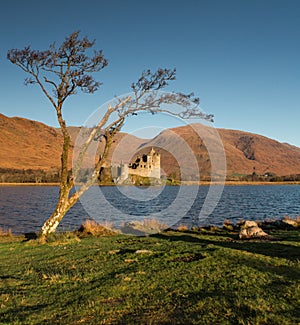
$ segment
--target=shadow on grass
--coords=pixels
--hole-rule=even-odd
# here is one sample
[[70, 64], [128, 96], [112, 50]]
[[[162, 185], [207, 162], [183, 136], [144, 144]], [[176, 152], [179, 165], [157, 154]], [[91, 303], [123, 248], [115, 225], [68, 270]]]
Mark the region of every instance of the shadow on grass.
[[284, 244], [277, 241], [274, 242], [270, 241], [264, 242], [266, 241], [257, 241], [253, 242], [249, 241], [239, 241], [231, 242], [221, 241], [205, 240], [205, 242], [209, 243], [223, 247], [233, 249], [250, 252], [250, 253], [259, 254], [271, 257], [282, 258], [292, 261], [300, 260], [300, 251], [299, 247], [291, 245]]
[[[299, 319], [300, 313], [297, 302], [297, 291], [293, 292], [296, 296], [291, 296], [291, 290], [296, 287], [300, 280], [300, 271], [297, 260], [300, 260], [300, 254], [299, 247], [276, 241], [239, 241], [228, 240], [228, 236], [224, 234], [224, 241], [219, 234], [213, 238], [214, 234], [209, 234], [206, 239], [204, 234], [197, 234], [189, 235], [189, 233], [165, 233], [154, 235], [158, 238], [173, 241], [181, 241], [213, 246], [217, 249], [222, 247], [228, 249], [228, 253], [224, 258], [231, 259], [232, 263], [238, 267], [243, 265], [250, 269], [256, 270], [255, 274], [266, 274], [270, 282], [265, 285], [264, 291], [267, 295], [280, 297], [284, 296], [288, 297], [288, 306], [284, 307], [280, 311], [276, 311], [267, 314], [270, 318], [266, 323], [273, 323], [273, 319], [284, 319], [283, 313], [286, 313], [286, 319], [295, 320], [290, 322], [296, 324]], [[225, 291], [218, 294], [229, 295], [226, 300], [228, 308], [235, 308], [235, 315], [239, 315], [239, 319], [234, 317], [230, 318], [230, 322], [236, 323], [240, 323], [241, 319], [249, 319], [249, 316], [253, 320], [260, 316], [267, 317], [258, 309], [254, 309], [245, 302], [234, 292], [229, 293]], [[202, 299], [201, 294], [196, 293], [193, 298], [198, 299]], [[288, 260], [287, 261], [265, 258], [263, 256]], [[251, 254], [239, 254], [238, 251], [253, 253]], [[198, 320], [197, 315], [192, 317], [191, 313], [189, 316]], [[177, 318], [177, 310], [173, 316]], [[184, 315], [184, 308], [181, 313]], [[255, 254], [263, 255], [260, 257]]]
[[9, 324], [16, 321], [20, 322], [25, 321], [30, 314], [35, 313], [41, 311], [49, 305], [46, 304], [36, 304], [38, 305], [30, 306], [14, 306], [13, 309], [13, 313], [9, 312], [0, 312], [0, 319], [2, 324]]
[[[278, 241], [266, 241], [260, 240], [255, 241], [235, 240], [230, 240], [232, 235], [234, 239], [238, 236], [232, 234], [229, 238], [228, 234], [217, 234], [218, 240], [210, 238], [216, 234], [209, 234], [208, 238], [202, 238], [204, 237], [201, 233], [201, 238], [197, 237], [197, 233], [185, 234], [186, 233], [176, 235], [160, 233], [152, 236], [157, 238], [174, 241], [180, 241], [197, 243], [202, 244], [211, 244], [222, 247], [244, 251], [251, 252], [249, 253], [259, 254], [271, 257], [285, 258], [286, 259], [292, 261], [300, 260], [300, 248], [296, 246], [292, 245], [285, 244]], [[223, 236], [224, 240], [221, 240]]]
[[[271, 311], [266, 312], [265, 310], [259, 309], [242, 301], [238, 293], [216, 290], [211, 292], [203, 291], [197, 291], [184, 296], [172, 295], [171, 304], [160, 306], [147, 306], [138, 310], [126, 312], [119, 316], [116, 324], [207, 324], [252, 324], [256, 323], [263, 324], [279, 324], [282, 319], [291, 321], [285, 324], [297, 323], [299, 315], [299, 311], [295, 306], [290, 306], [289, 310]], [[220, 302], [216, 307], [213, 301], [222, 302], [221, 297], [227, 297], [221, 306]], [[265, 320], [262, 323], [256, 320], [260, 318]], [[232, 310], [234, 312], [227, 313]]]
[[28, 232], [30, 233], [25, 233], [24, 237], [25, 236], [24, 242], [32, 240], [36, 240], [38, 237], [37, 233], [33, 232]]

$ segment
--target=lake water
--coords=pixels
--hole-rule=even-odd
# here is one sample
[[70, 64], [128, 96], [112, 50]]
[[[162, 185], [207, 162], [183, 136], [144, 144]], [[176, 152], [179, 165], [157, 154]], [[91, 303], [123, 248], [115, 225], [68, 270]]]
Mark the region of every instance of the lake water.
[[[281, 218], [286, 215], [293, 217], [300, 215], [300, 185], [271, 185], [261, 186], [226, 186], [219, 199], [222, 188], [218, 186], [211, 186], [151, 187], [147, 188], [139, 187], [92, 187], [80, 202], [76, 204], [67, 214], [58, 228], [62, 230], [76, 230], [84, 220], [92, 218], [100, 222], [109, 222], [117, 226], [127, 221], [155, 218], [169, 226], [181, 224], [192, 226], [213, 224], [221, 226], [225, 219], [231, 219], [234, 223], [242, 219], [255, 220], [261, 220], [269, 218]], [[4, 229], [11, 229], [13, 233], [25, 233], [39, 230], [43, 223], [51, 213], [54, 208], [58, 194], [58, 187], [52, 186], [0, 186], [0, 226]], [[209, 189], [213, 190], [209, 200], [206, 199]]]

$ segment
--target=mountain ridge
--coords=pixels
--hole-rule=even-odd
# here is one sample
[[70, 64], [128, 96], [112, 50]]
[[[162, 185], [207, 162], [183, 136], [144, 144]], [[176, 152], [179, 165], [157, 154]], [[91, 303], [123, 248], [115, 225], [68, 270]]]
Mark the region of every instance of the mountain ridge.
[[[223, 145], [226, 156], [227, 168], [227, 176], [259, 174], [259, 175], [272, 174], [279, 176], [300, 174], [300, 148], [287, 143], [282, 143], [261, 135], [249, 132], [219, 128], [215, 129], [223, 143], [214, 143], [213, 150], [221, 150], [220, 145]], [[61, 148], [63, 139], [59, 130], [40, 122], [18, 117], [10, 117], [0, 114], [0, 124], [1, 130], [0, 137], [1, 145], [0, 168], [5, 169], [20, 169], [44, 170], [59, 169]], [[209, 175], [211, 166], [208, 151], [202, 137], [207, 137], [211, 139], [212, 129], [200, 124], [194, 124], [164, 130], [152, 139], [142, 139], [121, 132], [114, 140], [113, 149], [119, 148], [113, 158], [118, 160], [130, 160], [132, 155], [138, 151], [144, 151], [153, 145], [162, 155], [162, 167], [166, 175], [180, 173], [180, 166], [188, 166], [189, 162], [185, 156], [186, 150], [190, 150], [196, 159], [201, 175]], [[80, 131], [80, 127], [68, 127], [74, 141]], [[177, 151], [176, 155], [180, 156], [180, 163], [176, 162], [173, 153], [175, 147]], [[71, 150], [75, 147], [73, 142]], [[70, 157], [69, 166], [72, 163]], [[191, 179], [195, 176], [189, 175]]]

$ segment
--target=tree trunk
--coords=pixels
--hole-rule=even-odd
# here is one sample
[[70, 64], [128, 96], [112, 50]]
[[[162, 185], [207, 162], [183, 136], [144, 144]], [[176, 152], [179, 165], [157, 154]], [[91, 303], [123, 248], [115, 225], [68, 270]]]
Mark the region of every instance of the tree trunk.
[[51, 216], [47, 219], [41, 229], [40, 236], [42, 237], [46, 237], [50, 234], [55, 232], [58, 226], [63, 218], [70, 209], [76, 204], [79, 199], [79, 195], [75, 192], [70, 198], [69, 195], [71, 188], [67, 187], [65, 187], [61, 185], [59, 198], [55, 209]]
[[60, 222], [67, 212], [76, 202], [72, 204], [71, 201], [73, 201], [69, 198], [69, 194], [73, 184], [69, 178], [68, 171], [68, 161], [70, 141], [70, 136], [66, 127], [65, 121], [63, 119], [61, 113], [62, 102], [59, 100], [57, 107], [56, 106], [58, 120], [60, 125], [64, 140], [62, 148], [61, 161], [61, 170], [60, 191], [59, 196], [56, 207], [52, 215], [48, 218], [44, 224], [41, 229], [40, 236], [45, 237], [50, 234], [55, 232]]
[[50, 234], [55, 232], [60, 222], [70, 208], [71, 207], [69, 199], [69, 191], [65, 188], [60, 187], [60, 193], [58, 201], [55, 209], [52, 214], [45, 222], [41, 229], [41, 236], [46, 236]]
[[48, 236], [50, 234], [55, 232], [60, 222], [65, 215], [69, 209], [68, 206], [59, 206], [61, 207], [56, 207], [56, 208], [50, 217], [51, 218], [48, 218], [44, 224], [41, 229], [41, 236], [44, 237]]

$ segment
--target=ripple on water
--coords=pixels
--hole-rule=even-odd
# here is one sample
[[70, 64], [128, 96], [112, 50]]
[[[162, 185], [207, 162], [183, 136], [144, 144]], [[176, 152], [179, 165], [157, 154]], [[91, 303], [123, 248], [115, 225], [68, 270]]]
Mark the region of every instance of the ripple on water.
[[[89, 211], [86, 211], [80, 203], [76, 204], [68, 213], [60, 225], [60, 229], [71, 230], [77, 229], [84, 220], [92, 217], [97, 220], [112, 222], [117, 225], [127, 221], [143, 218], [159, 217], [160, 219], [179, 224], [196, 225], [212, 224], [221, 225], [226, 218], [235, 223], [241, 219], [256, 220], [262, 220], [268, 218], [281, 218], [286, 215], [293, 217], [300, 215], [300, 185], [274, 185], [272, 186], [229, 186], [225, 187], [223, 194], [212, 214], [204, 220], [199, 218], [199, 213], [204, 203], [208, 190], [207, 186], [199, 187], [196, 199], [192, 198], [196, 188], [191, 186], [182, 187], [179, 195], [179, 187], [165, 187], [162, 191], [155, 188], [149, 190], [149, 200], [146, 196], [148, 191], [140, 191], [141, 199], [135, 198], [136, 192], [131, 192], [134, 188], [128, 187], [120, 192], [117, 187], [101, 187], [101, 194], [99, 198], [99, 189], [95, 187], [89, 190], [86, 201], [89, 206]], [[54, 209], [59, 189], [55, 186], [0, 186], [0, 227], [11, 230], [15, 233], [21, 233], [39, 230], [43, 223]], [[182, 211], [186, 211], [182, 216]]]

